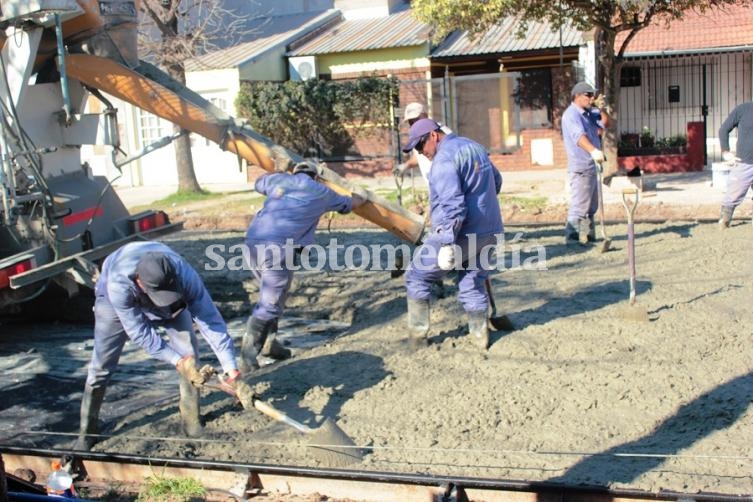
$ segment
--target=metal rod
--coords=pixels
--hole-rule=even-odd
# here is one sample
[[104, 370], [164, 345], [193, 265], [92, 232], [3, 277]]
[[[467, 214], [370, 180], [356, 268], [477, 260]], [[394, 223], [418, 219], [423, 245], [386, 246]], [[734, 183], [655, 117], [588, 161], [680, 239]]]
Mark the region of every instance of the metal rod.
[[[697, 502], [750, 502], [750, 496], [709, 493], [652, 492], [636, 489], [614, 489], [602, 486], [574, 485], [544, 481], [527, 481], [521, 480], [457, 477], [409, 473], [379, 472], [361, 470], [327, 469], [277, 465], [191, 459], [178, 459], [122, 454], [91, 452], [76, 452], [77, 459], [84, 462], [93, 461], [140, 465], [190, 468], [205, 471], [209, 469], [220, 471], [248, 471], [252, 473], [363, 482], [428, 486], [444, 486], [449, 483], [468, 489], [484, 489], [502, 491], [557, 494], [571, 496], [595, 495], [650, 500], [680, 501], [692, 499]], [[65, 454], [70, 455], [68, 450], [40, 449], [0, 445], [0, 453], [30, 456], [58, 458]]]
[[64, 46], [61, 19], [59, 13], [54, 13], [56, 40], [57, 38], [57, 46], [58, 62], [62, 95], [64, 104], [63, 107], [65, 114], [65, 123], [70, 124], [72, 120], [71, 102], [69, 93], [68, 78], [66, 73], [65, 56], [65, 50]]

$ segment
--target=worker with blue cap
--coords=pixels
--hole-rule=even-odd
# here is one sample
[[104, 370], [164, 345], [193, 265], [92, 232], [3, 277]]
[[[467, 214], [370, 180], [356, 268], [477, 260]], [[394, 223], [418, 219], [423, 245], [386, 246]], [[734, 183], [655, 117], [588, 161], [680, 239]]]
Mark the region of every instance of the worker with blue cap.
[[402, 151], [408, 152], [414, 150], [430, 159], [433, 164], [428, 176], [431, 219], [431, 230], [416, 252], [406, 274], [408, 321], [412, 344], [417, 347], [426, 344], [429, 331], [431, 284], [448, 274], [450, 270], [456, 270], [460, 301], [466, 313], [471, 340], [484, 351], [488, 348], [489, 340], [487, 323], [489, 303], [485, 282], [494, 266], [495, 246], [503, 228], [498, 196], [502, 185], [502, 177], [491, 161], [484, 147], [470, 139], [442, 131], [441, 125], [429, 118], [417, 120], [410, 128], [409, 139]]

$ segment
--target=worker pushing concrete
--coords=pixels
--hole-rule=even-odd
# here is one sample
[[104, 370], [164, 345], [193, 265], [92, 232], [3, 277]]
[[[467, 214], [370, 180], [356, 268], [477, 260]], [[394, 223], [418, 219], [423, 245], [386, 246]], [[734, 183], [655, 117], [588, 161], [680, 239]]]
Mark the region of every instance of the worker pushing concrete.
[[413, 346], [426, 345], [429, 328], [431, 284], [456, 269], [460, 300], [467, 315], [469, 331], [473, 342], [485, 351], [489, 343], [487, 322], [489, 303], [485, 282], [494, 265], [494, 252], [498, 236], [504, 230], [497, 195], [502, 187], [502, 178], [483, 147], [470, 139], [451, 134], [445, 134], [438, 123], [430, 119], [420, 119], [411, 126], [408, 143], [403, 150], [408, 152], [414, 149], [431, 160], [432, 166], [429, 175], [429, 188], [432, 229], [417, 251], [406, 275], [409, 329]]
[[244, 373], [258, 366], [257, 354], [277, 359], [285, 359], [291, 356], [290, 350], [275, 341], [279, 320], [283, 312], [294, 273], [288, 260], [290, 256], [299, 257], [305, 247], [314, 243], [315, 231], [320, 218], [325, 212], [334, 211], [347, 213], [364, 203], [364, 199], [358, 195], [344, 196], [317, 182], [318, 166], [312, 162], [302, 162], [295, 165], [290, 172], [265, 174], [256, 180], [255, 189], [260, 193], [267, 196], [262, 209], [256, 214], [246, 233], [250, 269], [259, 284], [259, 297], [247, 322], [247, 328], [242, 340], [240, 367]]
[[[222, 366], [225, 384], [233, 389], [240, 381], [240, 372], [236, 366], [234, 346], [225, 323], [197, 272], [178, 254], [166, 245], [156, 242], [138, 242], [127, 244], [110, 254], [104, 262], [95, 289], [95, 306], [94, 345], [81, 405], [80, 432], [73, 449], [87, 451], [97, 442], [99, 414], [107, 386], [117, 366], [126, 341], [130, 340], [141, 347], [152, 357], [173, 365], [180, 375], [180, 397], [179, 406], [184, 432], [190, 437], [200, 436], [202, 432], [199, 411], [199, 387], [205, 382], [196, 365], [199, 355], [194, 323], [203, 337], [209, 344]], [[161, 327], [169, 339], [163, 339], [159, 332]]]

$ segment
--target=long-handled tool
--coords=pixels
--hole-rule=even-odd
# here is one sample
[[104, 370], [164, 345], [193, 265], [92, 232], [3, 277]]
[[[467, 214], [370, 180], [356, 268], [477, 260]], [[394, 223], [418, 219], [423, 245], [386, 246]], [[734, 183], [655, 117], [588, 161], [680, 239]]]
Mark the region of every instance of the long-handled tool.
[[210, 366], [204, 366], [200, 371], [206, 379], [204, 386], [225, 392], [238, 400], [246, 411], [254, 408], [270, 418], [283, 423], [309, 436], [308, 446], [317, 458], [328, 465], [335, 466], [345, 466], [362, 460], [363, 452], [344, 431], [328, 418], [317, 428], [312, 428], [298, 422], [288, 416], [268, 403], [259, 399], [250, 387], [244, 382], [238, 382], [234, 389], [220, 380], [220, 384], [209, 383], [209, 378], [217, 373], [215, 369]]
[[[629, 298], [629, 303], [625, 311], [625, 315], [627, 318], [639, 321], [648, 321], [649, 319], [646, 310], [639, 307], [636, 303], [636, 275], [635, 252], [635, 241], [634, 218], [635, 211], [639, 200], [639, 193], [637, 188], [625, 188], [622, 192], [622, 203], [626, 210], [627, 216], [628, 252], [628, 264], [630, 277], [629, 282], [630, 289]], [[629, 201], [630, 196], [634, 197]]]
[[597, 175], [597, 184], [599, 208], [600, 229], [602, 240], [600, 251], [603, 253], [609, 251], [611, 244], [611, 239], [608, 238], [606, 233], [605, 224], [603, 192], [603, 167], [602, 163], [598, 163], [596, 167]]
[[491, 308], [491, 312], [489, 318], [489, 323], [494, 330], [499, 331], [507, 331], [505, 332], [513, 331], [515, 328], [510, 318], [506, 315], [497, 316], [497, 309], [492, 290], [490, 277], [485, 278], [485, 285]]

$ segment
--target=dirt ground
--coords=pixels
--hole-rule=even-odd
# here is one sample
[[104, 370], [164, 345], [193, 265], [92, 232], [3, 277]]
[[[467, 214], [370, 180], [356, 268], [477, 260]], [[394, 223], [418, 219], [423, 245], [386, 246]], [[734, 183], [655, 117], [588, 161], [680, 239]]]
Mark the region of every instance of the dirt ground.
[[[445, 291], [432, 302], [430, 346], [413, 352], [407, 343], [404, 281], [384, 271], [329, 270], [297, 273], [285, 317], [346, 323], [329, 342], [296, 353], [292, 360], [268, 366], [249, 377], [263, 399], [316, 430], [326, 417], [335, 421], [366, 453], [356, 469], [530, 480], [684, 492], [753, 493], [753, 410], [753, 364], [749, 345], [753, 321], [750, 241], [753, 228], [748, 220], [721, 232], [715, 224], [671, 219], [662, 224], [640, 223], [636, 226], [637, 302], [633, 310], [648, 316], [648, 321], [636, 320], [626, 302], [629, 294], [625, 223], [608, 225], [613, 250], [601, 254], [599, 245], [588, 248], [563, 246], [561, 225], [506, 226], [505, 268], [492, 278], [498, 306], [518, 327], [513, 333], [493, 333], [491, 348], [483, 354], [469, 342], [452, 276], [445, 279]], [[113, 436], [94, 448], [101, 451], [309, 466], [324, 466], [306, 445], [310, 438], [255, 412], [246, 412], [228, 397], [208, 392], [203, 399], [206, 437], [195, 441], [140, 439], [177, 436], [177, 415], [157, 413], [153, 407], [137, 409], [111, 427]], [[247, 271], [202, 271], [212, 294], [228, 318], [247, 315], [257, 290]], [[233, 245], [242, 242], [242, 233], [215, 231], [173, 235], [165, 240], [201, 269], [209, 244]], [[317, 234], [322, 246], [335, 237], [340, 245], [399, 243], [383, 230], [341, 230]], [[641, 218], [656, 218], [657, 212], [640, 213]], [[205, 347], [204, 360], [214, 361]]]
[[[281, 330], [281, 339], [292, 344], [294, 358], [265, 367], [248, 377], [262, 398], [315, 431], [329, 417], [364, 450], [364, 458], [351, 469], [594, 485], [645, 490], [753, 494], [753, 358], [749, 343], [753, 331], [750, 201], [737, 212], [742, 217], [724, 232], [711, 222], [719, 214], [716, 203], [661, 204], [647, 199], [638, 206], [636, 232], [637, 304], [630, 309], [625, 214], [619, 203], [607, 205], [611, 250], [601, 254], [599, 243], [591, 247], [563, 246], [561, 224], [566, 206], [555, 202], [534, 210], [505, 205], [505, 244], [499, 272], [492, 279], [499, 312], [508, 314], [518, 329], [509, 333], [493, 332], [491, 348], [483, 354], [469, 342], [453, 276], [448, 276], [432, 301], [430, 346], [415, 351], [407, 344], [405, 282], [386, 271], [325, 270], [296, 273]], [[173, 385], [158, 385], [175, 377], [172, 369], [138, 359], [132, 349], [121, 363], [123, 376], [108, 394], [103, 412], [106, 438], [94, 451], [302, 466], [330, 466], [308, 444], [315, 439], [239, 406], [232, 398], [212, 391], [203, 392], [204, 438], [191, 440], [181, 437]], [[74, 433], [90, 340], [69, 344], [62, 327], [53, 334], [66, 358], [45, 354], [47, 368], [39, 368], [32, 351], [0, 368], [15, 379], [0, 386], [0, 396], [10, 408], [24, 408], [33, 418], [22, 426]], [[184, 212], [187, 230], [163, 239], [198, 268], [238, 342], [258, 290], [248, 271], [206, 270], [208, 246], [241, 244], [246, 220], [196, 216]], [[401, 243], [383, 229], [357, 227], [357, 220], [341, 219], [318, 231], [317, 243], [368, 246]], [[7, 442], [28, 442], [28, 436], [12, 435], [21, 422], [0, 410], [0, 431]], [[55, 413], [38, 413], [37, 396], [59, 406]], [[203, 362], [217, 364], [208, 346], [202, 345]], [[18, 353], [17, 345], [5, 344], [6, 352]], [[23, 334], [14, 341], [23, 348]]]

